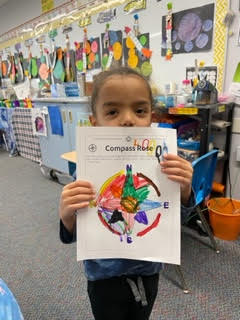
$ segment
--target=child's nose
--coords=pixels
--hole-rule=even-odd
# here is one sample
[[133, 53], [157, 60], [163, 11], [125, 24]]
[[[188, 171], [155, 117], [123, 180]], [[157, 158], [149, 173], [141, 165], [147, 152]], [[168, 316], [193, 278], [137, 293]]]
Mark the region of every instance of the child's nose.
[[120, 125], [123, 126], [133, 126], [135, 125], [134, 114], [132, 112], [128, 111], [127, 111], [123, 113], [121, 118], [121, 122]]

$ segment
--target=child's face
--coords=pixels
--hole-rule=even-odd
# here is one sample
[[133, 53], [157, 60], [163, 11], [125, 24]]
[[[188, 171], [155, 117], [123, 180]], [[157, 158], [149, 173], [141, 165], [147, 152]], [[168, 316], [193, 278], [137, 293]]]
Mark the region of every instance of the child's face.
[[90, 117], [91, 124], [94, 126], [106, 126], [147, 127], [151, 125], [152, 111], [150, 96], [149, 91], [143, 79], [133, 75], [124, 76], [120, 75], [115, 75], [106, 79], [103, 85], [99, 91], [95, 107], [96, 113]]

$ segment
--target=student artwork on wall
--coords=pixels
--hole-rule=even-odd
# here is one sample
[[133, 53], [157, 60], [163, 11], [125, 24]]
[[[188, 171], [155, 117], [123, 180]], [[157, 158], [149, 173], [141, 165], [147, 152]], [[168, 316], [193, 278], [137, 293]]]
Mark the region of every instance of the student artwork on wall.
[[136, 37], [130, 28], [126, 27], [125, 29], [127, 36], [124, 40], [123, 43], [124, 53], [124, 57], [125, 65], [137, 70], [145, 76], [147, 77], [151, 75], [152, 71], [152, 66], [150, 60], [152, 52], [149, 48], [150, 47], [149, 34], [149, 33], [140, 34], [140, 35]]
[[[172, 46], [173, 54], [184, 53], [188, 53], [206, 51], [210, 50], [212, 47], [213, 36], [214, 20], [214, 4], [210, 4], [204, 6], [181, 11], [173, 14]], [[162, 19], [162, 32], [163, 36], [162, 43], [162, 56], [166, 56], [166, 20], [165, 15]]]
[[100, 41], [99, 37], [95, 37], [97, 38], [90, 38], [88, 42], [89, 42], [88, 50], [87, 55], [87, 66], [88, 70], [100, 68], [101, 66], [101, 60], [100, 45]]
[[[101, 67], [101, 58], [100, 45], [100, 41], [99, 37], [95, 37], [97, 38], [90, 38], [86, 43], [86, 65], [88, 70], [96, 69]], [[77, 70], [77, 71], [82, 72], [84, 71], [83, 54], [83, 43], [75, 42], [75, 62]]]
[[180, 218], [179, 185], [169, 180], [161, 171], [159, 163], [166, 152], [177, 153], [176, 141], [176, 132], [170, 129], [144, 128], [144, 134], [141, 128], [123, 128], [77, 127], [77, 176], [92, 182], [96, 190], [96, 198], [90, 202], [90, 207], [81, 210], [77, 216], [77, 260], [105, 258], [125, 258], [174, 263], [180, 264]]
[[47, 136], [47, 129], [46, 125], [45, 116], [42, 112], [41, 109], [37, 108], [33, 108], [31, 109], [32, 115], [32, 122], [33, 134], [36, 135], [43, 136]]
[[121, 66], [122, 64], [122, 31], [118, 30], [118, 31], [113, 30], [109, 30], [109, 24], [108, 26], [107, 24], [105, 33], [101, 33], [102, 54], [102, 67], [104, 70], [109, 68], [114, 65], [115, 66]]

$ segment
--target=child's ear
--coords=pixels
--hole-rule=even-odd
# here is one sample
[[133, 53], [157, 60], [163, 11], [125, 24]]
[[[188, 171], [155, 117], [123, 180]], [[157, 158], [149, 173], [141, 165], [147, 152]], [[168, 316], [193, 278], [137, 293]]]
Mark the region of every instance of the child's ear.
[[92, 126], [96, 126], [96, 117], [94, 115], [90, 115], [89, 118], [89, 120]]

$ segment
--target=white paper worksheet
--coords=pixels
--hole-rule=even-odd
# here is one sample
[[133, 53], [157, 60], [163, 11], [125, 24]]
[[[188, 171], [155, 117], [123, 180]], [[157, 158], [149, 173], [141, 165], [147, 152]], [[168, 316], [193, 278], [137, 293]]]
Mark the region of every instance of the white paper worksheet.
[[171, 181], [161, 171], [159, 163], [165, 153], [177, 154], [176, 133], [175, 129], [151, 128], [95, 127], [77, 127], [77, 179], [92, 181], [96, 191], [96, 197], [90, 204], [88, 208], [79, 210], [77, 217], [77, 260], [108, 258], [125, 258], [179, 264], [180, 260], [180, 189], [179, 184]]

